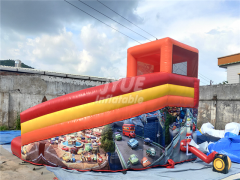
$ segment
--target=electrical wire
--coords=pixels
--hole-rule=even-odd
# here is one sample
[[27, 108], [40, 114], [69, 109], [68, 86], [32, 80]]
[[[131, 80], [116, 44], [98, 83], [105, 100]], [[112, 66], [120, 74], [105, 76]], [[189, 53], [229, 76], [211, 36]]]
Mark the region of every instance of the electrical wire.
[[199, 74], [203, 77], [204, 77], [209, 80], [212, 80], [208, 78], [207, 77], [200, 73]]
[[[120, 33], [125, 36], [139, 43], [140, 44], [141, 44], [140, 42], [123, 33], [120, 31], [105, 23], [99, 19], [90, 14], [83, 10], [71, 3], [66, 0], [64, 0], [64, 1], [73, 6], [79, 10], [83, 12], [97, 20], [109, 27]], [[100, 12], [94, 8], [88, 5], [80, 0], [78, 0], [82, 3], [93, 9], [103, 15], [116, 22], [117, 23], [130, 30], [150, 41], [149, 39], [141, 35], [125, 26], [109, 17], [104, 14]], [[128, 21], [142, 30], [150, 35], [154, 37], [154, 36], [145, 31], [125, 18], [110, 8], [104, 4], [97, 0], [97, 1], [117, 14]], [[200, 73], [199, 72], [199, 76], [201, 76], [202, 80], [206, 81], [207, 83], [209, 79], [210, 80], [212, 80], [208, 78]]]
[[97, 1], [107, 8], [110, 9], [110, 10], [118, 15], [132, 24], [140, 29], [153, 37], [157, 39], [158, 38], [154, 36], [146, 31], [135, 24], [124, 17], [109, 7], [100, 1], [98, 0]]
[[[201, 84], [202, 83], [206, 84], [207, 86], [209, 83], [210, 82], [202, 77], [198, 77], [202, 79], [199, 80], [201, 80]], [[184, 74], [187, 73], [181, 68], [176, 69], [179, 70]], [[200, 73], [199, 76], [201, 76]], [[202, 81], [206, 81], [204, 82], [202, 82]], [[177, 74], [179, 74], [178, 72]], [[206, 83], [207, 81], [207, 84]]]
[[101, 12], [87, 4], [80, 0], [77, 0], [80, 2], [84, 4], [94, 10], [108, 18], [122, 26], [137, 34], [142, 37], [150, 41], [151, 43], [151, 40], [143, 36], [135, 31], [120, 23], [113, 19]]
[[115, 30], [123, 35], [124, 35], [133, 40], [139, 43], [140, 45], [141, 43], [140, 42], [123, 33], [109, 25], [100, 20], [92, 15], [83, 10], [76, 6], [66, 0], [63, 0], [66, 2], [78, 9], [83, 12], [87, 14], [97, 20], [109, 27]]
[[209, 84], [210, 82], [205, 80], [201, 78], [200, 77], [201, 82], [205, 81], [203, 82]]
[[198, 74], [199, 76], [200, 77], [205, 80], [207, 81], [211, 81], [210, 80], [203, 77], [202, 75]]
[[201, 82], [199, 83], [202, 83], [204, 85], [208, 85], [208, 84]]
[[207, 81], [212, 81], [209, 79], [204, 78], [200, 73], [199, 76], [203, 79]]

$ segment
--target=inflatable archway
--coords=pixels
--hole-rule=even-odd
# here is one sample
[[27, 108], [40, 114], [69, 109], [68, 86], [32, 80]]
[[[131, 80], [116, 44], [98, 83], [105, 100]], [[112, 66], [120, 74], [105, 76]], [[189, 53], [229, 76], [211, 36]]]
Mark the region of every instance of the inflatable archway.
[[181, 140], [194, 138], [193, 133], [196, 129], [197, 113], [199, 98], [198, 61], [198, 50], [169, 38], [165, 38], [156, 41], [132, 47], [128, 49], [127, 64], [127, 77], [118, 81], [82, 90], [72, 93], [47, 101], [28, 109], [20, 114], [21, 120], [21, 137], [15, 138], [12, 142], [12, 152], [21, 159], [37, 164], [42, 164], [86, 171], [91, 170], [104, 171], [102, 170], [116, 171], [130, 169], [142, 169], [157, 166], [164, 166], [174, 161], [175, 163], [192, 160], [197, 157], [180, 151], [180, 144]]

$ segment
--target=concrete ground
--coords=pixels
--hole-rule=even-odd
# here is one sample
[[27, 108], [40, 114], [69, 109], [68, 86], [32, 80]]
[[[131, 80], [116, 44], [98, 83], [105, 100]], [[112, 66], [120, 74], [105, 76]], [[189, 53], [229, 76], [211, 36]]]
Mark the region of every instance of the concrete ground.
[[[23, 180], [33, 180], [31, 179], [38, 180], [57, 180], [56, 176], [51, 172], [47, 170], [45, 166], [36, 166], [29, 163], [23, 163], [23, 161], [5, 149], [0, 145], [0, 179], [3, 180]], [[233, 175], [223, 179], [221, 180], [240, 180], [240, 173]]]
[[[0, 179], [3, 180], [33, 180], [31, 179], [38, 180], [53, 180], [56, 176], [51, 172], [47, 170], [45, 166], [36, 166], [29, 163], [22, 163], [23, 161], [16, 156], [11, 153], [5, 149], [1, 146], [0, 147]], [[36, 168], [35, 169], [35, 170], [32, 169]]]

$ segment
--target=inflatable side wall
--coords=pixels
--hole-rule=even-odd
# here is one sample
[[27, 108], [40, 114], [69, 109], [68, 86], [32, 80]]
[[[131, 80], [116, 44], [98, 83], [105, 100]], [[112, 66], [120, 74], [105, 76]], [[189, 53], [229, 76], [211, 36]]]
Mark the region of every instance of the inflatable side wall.
[[133, 47], [128, 50], [128, 54], [127, 77], [118, 81], [71, 93], [45, 102], [31, 108], [21, 113], [21, 137], [12, 141], [12, 149], [14, 154], [23, 159], [38, 164], [44, 164], [69, 168], [80, 170], [111, 170], [109, 171], [132, 169], [139, 169], [151, 167], [159, 165], [165, 165], [171, 159], [176, 162], [180, 162], [194, 159], [195, 157], [180, 151], [180, 140], [187, 138], [194, 138], [194, 132], [196, 127], [198, 103], [199, 99], [199, 80], [197, 79], [198, 69], [198, 50], [178, 42], [169, 38], [165, 38], [156, 41]]

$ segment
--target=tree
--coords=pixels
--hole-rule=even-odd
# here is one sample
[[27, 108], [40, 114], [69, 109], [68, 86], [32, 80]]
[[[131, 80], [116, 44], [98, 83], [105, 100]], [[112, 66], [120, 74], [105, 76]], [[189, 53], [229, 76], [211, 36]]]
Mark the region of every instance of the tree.
[[170, 123], [171, 125], [174, 121], [175, 123], [176, 117], [173, 116], [167, 112], [165, 124], [165, 145], [167, 145], [171, 143], [171, 140], [169, 130]]
[[[0, 60], [0, 65], [6, 66], [15, 67], [15, 62], [16, 61], [12, 60], [8, 59], [10, 60]], [[27, 65], [23, 63], [21, 63], [21, 67], [23, 68], [27, 68], [34, 69], [34, 68]]]
[[222, 83], [218, 83], [221, 84], [228, 84], [228, 81], [223, 81]]
[[101, 136], [101, 145], [100, 147], [104, 149], [105, 152], [113, 152], [115, 151], [115, 147], [113, 139], [113, 133], [112, 129], [110, 125], [106, 125], [102, 131]]

